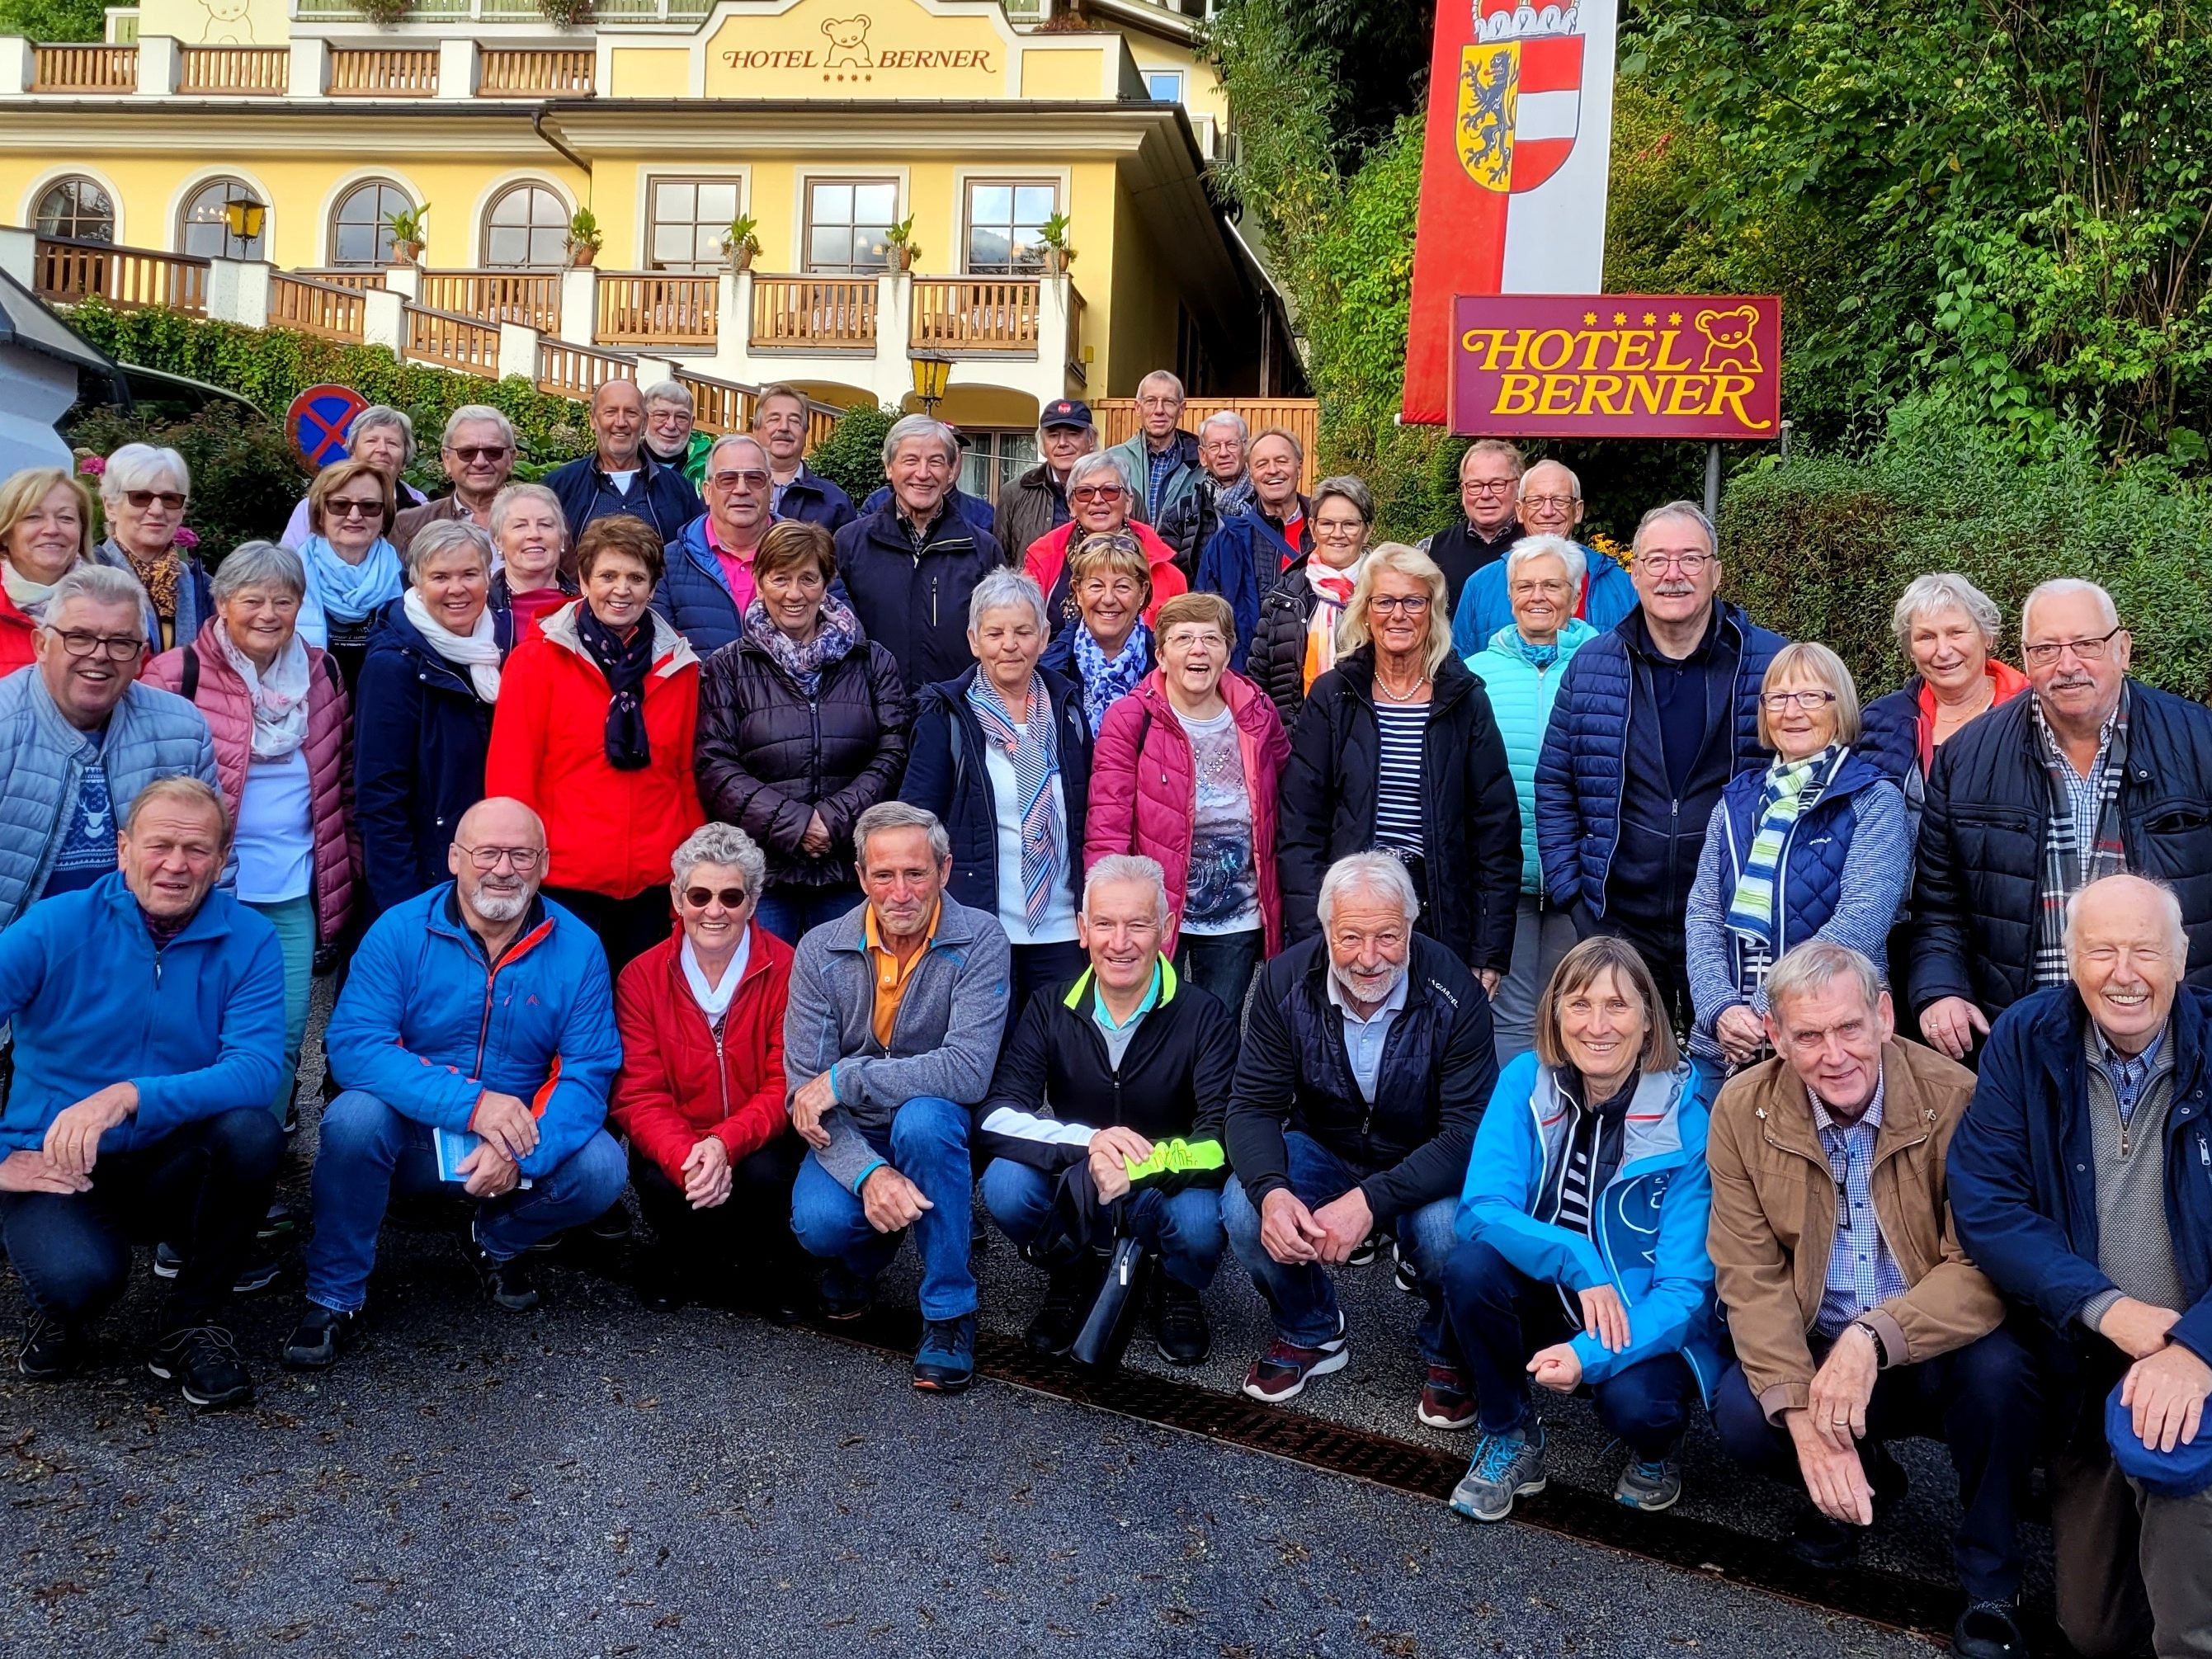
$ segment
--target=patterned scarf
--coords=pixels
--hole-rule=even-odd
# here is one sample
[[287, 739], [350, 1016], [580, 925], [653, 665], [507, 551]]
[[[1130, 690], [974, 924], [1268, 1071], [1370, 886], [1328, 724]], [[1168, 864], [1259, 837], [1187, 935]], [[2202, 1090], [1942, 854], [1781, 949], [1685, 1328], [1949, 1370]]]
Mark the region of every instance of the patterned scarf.
[[116, 544], [147, 593], [159, 618], [170, 622], [175, 618], [179, 586], [182, 574], [182, 562], [173, 546], [149, 558]]
[[1218, 516], [1224, 519], [1243, 512], [1251, 505], [1257, 497], [1249, 473], [1243, 473], [1227, 484], [1219, 484], [1207, 474], [1206, 485], [1212, 491], [1214, 507]]
[[842, 659], [860, 641], [861, 631], [854, 612], [834, 596], [825, 594], [819, 611], [819, 624], [814, 635], [804, 643], [793, 640], [769, 619], [764, 603], [757, 597], [746, 609], [742, 626], [743, 639], [771, 658], [806, 697], [817, 694], [823, 673], [830, 665]]
[[1079, 620], [1071, 624], [1072, 655], [1083, 687], [1085, 716], [1094, 738], [1098, 733], [1107, 710], [1117, 701], [1132, 692], [1148, 671], [1152, 661], [1152, 636], [1141, 617], [1133, 626], [1120, 653], [1109, 659], [1086, 626]]
[[1007, 751], [1017, 779], [1021, 831], [1022, 879], [1026, 917], [1031, 930], [1042, 925], [1052, 904], [1054, 885], [1062, 879], [1067, 836], [1060, 792], [1054, 786], [1060, 772], [1055, 726], [1050, 699], [1040, 675], [1033, 671], [1029, 686], [1026, 720], [1017, 727], [1000, 698], [979, 672], [965, 694], [971, 709], [981, 726], [986, 740]]
[[2038, 987], [2064, 983], [2069, 977], [2063, 949], [2064, 908], [2069, 897], [2089, 882], [2127, 870], [2118, 799], [2127, 771], [2130, 696], [2124, 684], [2121, 697], [2101, 738], [2100, 753], [2083, 784], [2085, 808], [2094, 812], [2094, 835], [2085, 836], [2087, 813], [2078, 818], [2069, 766], [2037, 702], [2032, 713], [2051, 793], [2046, 818], [2034, 969]]
[[270, 669], [263, 672], [232, 641], [226, 629], [218, 624], [213, 630], [228, 664], [245, 683], [253, 708], [251, 757], [257, 761], [281, 760], [296, 751], [307, 738], [310, 691], [310, 672], [307, 647], [295, 633]]
[[1352, 565], [1340, 570], [1325, 563], [1316, 556], [1307, 558], [1304, 574], [1317, 601], [1309, 616], [1303, 667], [1303, 689], [1310, 693], [1316, 678], [1334, 667], [1337, 659], [1338, 628], [1364, 567], [1364, 556]]
[[643, 708], [643, 688], [653, 666], [655, 629], [650, 615], [640, 621], [626, 641], [598, 618], [588, 603], [580, 602], [574, 607], [580, 641], [607, 680], [611, 695], [604, 736], [605, 751], [610, 765], [621, 771], [643, 770], [651, 764], [652, 755]]
[[1794, 825], [1816, 803], [1832, 780], [1846, 750], [1833, 744], [1796, 763], [1777, 759], [1767, 770], [1756, 809], [1757, 828], [1737, 877], [1727, 918], [1727, 929], [1739, 939], [1747, 965], [1744, 978], [1750, 988], [1762, 983], [1773, 943], [1778, 865]]

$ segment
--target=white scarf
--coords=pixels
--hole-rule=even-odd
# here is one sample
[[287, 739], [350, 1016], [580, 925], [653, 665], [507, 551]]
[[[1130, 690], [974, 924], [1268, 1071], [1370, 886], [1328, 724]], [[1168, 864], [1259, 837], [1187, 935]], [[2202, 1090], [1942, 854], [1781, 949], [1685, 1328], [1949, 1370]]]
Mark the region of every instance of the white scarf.
[[251, 758], [264, 762], [284, 759], [298, 750], [307, 735], [310, 698], [310, 672], [307, 647], [295, 631], [270, 670], [263, 673], [232, 640], [220, 623], [212, 630], [230, 666], [243, 680], [253, 709]]
[[18, 572], [9, 562], [0, 558], [0, 585], [3, 585], [7, 599], [33, 623], [41, 622], [55, 585], [33, 582]]
[[709, 986], [689, 936], [684, 939], [680, 950], [680, 960], [688, 984], [710, 1028], [720, 1025], [728, 1009], [748, 967], [750, 942], [750, 924], [725, 971], [719, 986]]
[[417, 592], [410, 587], [403, 597], [404, 613], [431, 647], [445, 661], [466, 667], [477, 697], [487, 703], [495, 703], [501, 684], [501, 654], [497, 642], [495, 618], [489, 605], [481, 613], [469, 636], [453, 634], [434, 617]]

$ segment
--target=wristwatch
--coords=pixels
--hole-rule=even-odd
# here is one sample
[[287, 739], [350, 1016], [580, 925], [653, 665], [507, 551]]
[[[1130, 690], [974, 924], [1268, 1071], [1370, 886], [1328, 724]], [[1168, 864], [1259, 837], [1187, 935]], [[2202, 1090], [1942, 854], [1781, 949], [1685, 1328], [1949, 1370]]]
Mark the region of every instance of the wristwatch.
[[1849, 1327], [1859, 1329], [1865, 1333], [1873, 1343], [1877, 1360], [1877, 1369], [1886, 1369], [1891, 1363], [1883, 1338], [1875, 1326], [1869, 1321], [1863, 1317], [1849, 1321]]

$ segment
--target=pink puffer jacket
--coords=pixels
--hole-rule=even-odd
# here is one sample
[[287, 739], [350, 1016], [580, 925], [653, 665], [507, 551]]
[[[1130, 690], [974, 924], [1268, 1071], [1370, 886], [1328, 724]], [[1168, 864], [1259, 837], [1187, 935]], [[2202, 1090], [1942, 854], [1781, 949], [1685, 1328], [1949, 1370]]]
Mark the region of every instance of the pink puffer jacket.
[[[1085, 825], [1085, 870], [1108, 855], [1132, 853], [1155, 859], [1162, 866], [1172, 914], [1162, 949], [1172, 955], [1186, 897], [1196, 806], [1194, 753], [1187, 735], [1167, 696], [1161, 671], [1156, 670], [1108, 710], [1094, 747]], [[1291, 749], [1273, 700], [1234, 672], [1224, 673], [1220, 689], [1234, 715], [1254, 833], [1254, 853], [1267, 955], [1273, 957], [1282, 947], [1281, 908], [1276, 865], [1279, 779]]]
[[[352, 728], [347, 694], [325, 653], [309, 645], [310, 701], [306, 751], [310, 775], [313, 893], [319, 943], [328, 945], [337, 939], [349, 916], [362, 857], [352, 811]], [[190, 647], [170, 649], [154, 659], [144, 676], [147, 684], [183, 695], [188, 649], [197, 660], [197, 682], [191, 699], [211, 728], [221, 790], [234, 821], [239, 811], [251, 760], [252, 714], [250, 693], [216, 638], [220, 618], [204, 623]]]

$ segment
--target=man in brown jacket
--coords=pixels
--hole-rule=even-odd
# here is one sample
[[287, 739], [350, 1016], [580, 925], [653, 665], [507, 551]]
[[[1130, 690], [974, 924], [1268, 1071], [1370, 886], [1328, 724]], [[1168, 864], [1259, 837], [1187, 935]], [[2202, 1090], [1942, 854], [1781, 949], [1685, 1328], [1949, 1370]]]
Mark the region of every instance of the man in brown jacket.
[[1715, 1421], [1729, 1455], [1783, 1479], [1800, 1478], [1813, 1503], [1791, 1541], [1799, 1559], [1825, 1569], [1849, 1565], [1881, 1498], [1900, 1496], [1905, 1477], [1882, 1446], [1887, 1439], [1922, 1433], [1947, 1442], [1958, 1473], [1964, 1512], [1954, 1553], [1967, 1604], [1954, 1629], [1954, 1650], [1966, 1659], [2016, 1659], [2027, 1651], [2014, 1614], [2022, 1565], [2014, 1525], [2033, 1462], [2039, 1401], [2029, 1352], [2004, 1328], [2001, 1296], [1960, 1249], [1947, 1200], [1946, 1151], [1975, 1089], [1972, 1073], [1928, 1048], [1895, 1038], [1892, 1001], [1868, 959], [1843, 945], [1816, 939], [1789, 952], [1769, 975], [1766, 1030], [1777, 1057], [1738, 1073], [1721, 1091], [1711, 1115], [1708, 1153], [1713, 1188], [1708, 1244], [1737, 1356], [1714, 1393]]
[[489, 532], [489, 507], [499, 492], [510, 481], [516, 456], [516, 441], [512, 424], [501, 411], [486, 405], [464, 405], [448, 417], [441, 440], [441, 463], [454, 488], [449, 494], [398, 513], [390, 538], [404, 558], [416, 533], [430, 523], [446, 520], [470, 522]]

